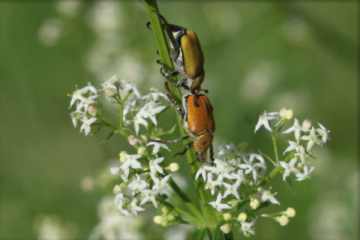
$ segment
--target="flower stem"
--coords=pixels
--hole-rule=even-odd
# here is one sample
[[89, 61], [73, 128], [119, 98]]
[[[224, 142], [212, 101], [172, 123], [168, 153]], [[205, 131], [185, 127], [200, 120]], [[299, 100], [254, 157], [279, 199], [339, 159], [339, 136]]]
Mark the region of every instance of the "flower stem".
[[274, 153], [276, 162], [279, 162], [279, 156], [277, 142], [276, 137], [274, 133], [271, 134], [273, 149], [274, 149]]

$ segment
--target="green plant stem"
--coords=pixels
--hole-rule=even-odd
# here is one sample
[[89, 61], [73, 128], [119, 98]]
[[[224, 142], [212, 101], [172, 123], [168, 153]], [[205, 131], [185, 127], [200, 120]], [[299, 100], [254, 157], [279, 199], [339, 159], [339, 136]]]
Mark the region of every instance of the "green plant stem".
[[274, 133], [271, 134], [273, 148], [274, 150], [275, 159], [278, 164], [279, 161], [279, 156], [277, 142], [276, 137]]
[[[164, 63], [169, 70], [174, 70], [174, 66], [172, 60], [170, 56], [170, 50], [168, 42], [162, 25], [159, 16], [159, 11], [156, 0], [145, 0], [147, 10], [150, 18], [151, 28], [155, 38], [158, 47], [159, 53], [162, 63]], [[181, 91], [175, 87], [176, 77], [171, 79], [165, 79], [168, 83], [169, 89], [169, 93], [176, 100], [181, 101]], [[181, 191], [181, 190], [171, 178], [170, 185], [175, 192], [185, 201], [189, 202], [190, 200], [185, 193]], [[187, 150], [187, 154], [186, 154], [188, 162], [192, 167], [193, 174], [195, 174], [195, 170], [196, 170], [193, 166], [193, 161], [191, 152]], [[186, 133], [182, 125], [182, 120], [180, 116], [178, 116], [178, 124], [181, 135], [185, 137]]]
[[[156, 0], [145, 0], [147, 10], [150, 17], [151, 28], [155, 38], [157, 46], [158, 46], [159, 54], [161, 61], [170, 70], [174, 70], [174, 66], [172, 60], [170, 56], [170, 48], [164, 31], [163, 26], [159, 17], [159, 11], [158, 6]], [[165, 80], [168, 82], [169, 90], [169, 94], [181, 105], [181, 97], [182, 95], [180, 90], [176, 86], [176, 81], [178, 80], [174, 77]], [[196, 170], [196, 166], [193, 159], [192, 153], [189, 151], [187, 151], [186, 155], [188, 163], [191, 167], [192, 174], [194, 175]], [[178, 115], [178, 124], [181, 136], [185, 136], [186, 132], [183, 127], [182, 118]]]

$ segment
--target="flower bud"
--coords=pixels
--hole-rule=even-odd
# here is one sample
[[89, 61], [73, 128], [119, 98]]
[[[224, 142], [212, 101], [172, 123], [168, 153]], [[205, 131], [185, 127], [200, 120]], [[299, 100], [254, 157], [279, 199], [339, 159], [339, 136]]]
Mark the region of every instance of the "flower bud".
[[245, 222], [247, 219], [247, 214], [243, 212], [241, 212], [238, 216], [237, 220], [240, 222]]
[[172, 163], [170, 163], [167, 167], [167, 169], [171, 172], [177, 172], [179, 169], [179, 164], [174, 162]]
[[125, 160], [126, 159], [128, 154], [127, 153], [126, 151], [121, 151], [119, 154], [119, 158], [121, 162]]
[[256, 198], [251, 198], [250, 203], [250, 207], [255, 210], [256, 209], [259, 207], [260, 203], [258, 199]]
[[279, 113], [279, 114], [282, 119], [289, 120], [293, 118], [293, 111], [290, 109], [282, 108]]
[[117, 184], [117, 186], [116, 184], [113, 188], [113, 193], [116, 194], [120, 192], [121, 190], [121, 186]]
[[283, 215], [280, 216], [275, 218], [276, 221], [282, 226], [286, 226], [288, 224], [289, 220], [289, 218], [287, 216]]
[[293, 216], [294, 218], [296, 214], [296, 210], [294, 208], [290, 207], [286, 209], [285, 214], [286, 216], [292, 218]]
[[223, 218], [226, 222], [227, 221], [231, 220], [232, 216], [230, 213], [225, 213], [223, 214]]
[[229, 224], [223, 224], [220, 228], [220, 229], [223, 233], [227, 234], [231, 232], [231, 225]]
[[155, 224], [159, 224], [159, 225], [163, 224], [163, 217], [159, 215], [155, 215], [157, 216], [154, 216], [153, 221]]
[[302, 130], [305, 131], [309, 131], [312, 125], [310, 120], [304, 120], [302, 123]]
[[138, 139], [133, 135], [129, 135], [128, 137], [128, 141], [129, 145], [133, 146], [139, 144], [140, 143], [139, 139]]
[[97, 112], [97, 109], [95, 104], [91, 104], [91, 106], [90, 104], [87, 110], [87, 111], [90, 115], [95, 116]]
[[137, 150], [137, 154], [142, 155], [144, 155], [146, 151], [146, 148], [144, 147], [139, 147]]

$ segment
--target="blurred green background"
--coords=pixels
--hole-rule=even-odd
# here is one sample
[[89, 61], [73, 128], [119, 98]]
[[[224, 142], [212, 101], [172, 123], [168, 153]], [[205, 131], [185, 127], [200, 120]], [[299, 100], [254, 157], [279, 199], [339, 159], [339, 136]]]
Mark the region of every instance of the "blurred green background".
[[[284, 1], [275, 2], [225, 1], [159, 1], [161, 11], [171, 22], [191, 28], [199, 34], [206, 59], [206, 84], [214, 106], [217, 125], [216, 143], [247, 142], [256, 149], [269, 144], [263, 134], [254, 135], [253, 130], [258, 114], [265, 110], [276, 111], [283, 107], [291, 107], [298, 116], [321, 122], [331, 130], [331, 140], [328, 146], [320, 152], [314, 177], [309, 181], [277, 189], [283, 207], [292, 206], [297, 208], [297, 216], [286, 228], [266, 219], [259, 221], [254, 239], [288, 239], [357, 240], [358, 222], [358, 196], [359, 192], [357, 156], [358, 150], [357, 56], [358, 52], [358, 3], [349, 1], [299, 2], [288, 4]], [[86, 239], [98, 221], [97, 204], [105, 193], [98, 191], [83, 191], [91, 187], [91, 179], [85, 177], [97, 175], [124, 146], [124, 142], [115, 140], [107, 141], [102, 137], [85, 137], [73, 128], [68, 114], [69, 94], [78, 86], [90, 82], [98, 84], [116, 73], [123, 79], [136, 82], [143, 89], [153, 86], [160, 88], [162, 79], [155, 63], [155, 45], [152, 34], [145, 27], [147, 16], [142, 1], [89, 1], [85, 2], [1, 1], [0, 6], [0, 162], [0, 239], [41, 239], [37, 226], [44, 216], [50, 216], [70, 232], [67, 239]], [[155, 233], [151, 239], [161, 239], [162, 228], [150, 225]]]

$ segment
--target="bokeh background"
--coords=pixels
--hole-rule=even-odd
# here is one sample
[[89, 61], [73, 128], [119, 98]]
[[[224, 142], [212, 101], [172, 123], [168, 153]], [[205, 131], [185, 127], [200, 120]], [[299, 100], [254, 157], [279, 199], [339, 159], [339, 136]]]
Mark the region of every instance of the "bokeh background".
[[[88, 82], [99, 84], [116, 73], [123, 79], [135, 82], [143, 89], [150, 87], [163, 87], [156, 62], [155, 45], [152, 34], [145, 27], [147, 16], [142, 1], [0, 1], [0, 239], [87, 239], [102, 220], [102, 216], [108, 207], [103, 197], [112, 191], [96, 190], [94, 179], [124, 147], [124, 140], [108, 140], [100, 136], [85, 137], [72, 127], [68, 113], [69, 93]], [[282, 107], [292, 108], [297, 116], [320, 121], [331, 130], [331, 140], [328, 146], [320, 152], [314, 177], [309, 181], [277, 189], [283, 206], [295, 206], [298, 216], [285, 228], [270, 220], [261, 220], [257, 226], [257, 234], [253, 239], [276, 239], [357, 240], [358, 222], [359, 169], [357, 160], [358, 146], [357, 68], [359, 7], [357, 1], [304, 1], [288, 4], [284, 1], [159, 1], [161, 10], [168, 20], [195, 30], [199, 34], [206, 59], [206, 84], [214, 106], [217, 125], [216, 143], [247, 142], [256, 149], [268, 146], [268, 140], [261, 134], [254, 135], [253, 130], [258, 114], [265, 110], [274, 112]], [[133, 220], [125, 219], [122, 224], [125, 232], [134, 231], [121, 239], [181, 239], [187, 229], [173, 229], [169, 232], [152, 224], [145, 224], [149, 218]]]

